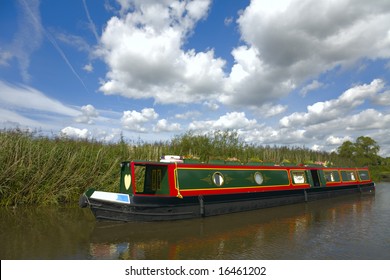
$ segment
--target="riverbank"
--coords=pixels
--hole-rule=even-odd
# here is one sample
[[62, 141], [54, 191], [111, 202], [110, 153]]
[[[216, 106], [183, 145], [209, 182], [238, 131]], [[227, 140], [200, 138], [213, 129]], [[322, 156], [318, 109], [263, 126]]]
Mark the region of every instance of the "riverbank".
[[[206, 135], [195, 135], [189, 132], [183, 135], [178, 136], [169, 141], [149, 143], [141, 141], [127, 141], [123, 139], [117, 143], [104, 143], [92, 140], [78, 140], [66, 138], [41, 136], [37, 133], [14, 130], [10, 131], [4, 130], [0, 132], [0, 206], [13, 206], [22, 204], [53, 205], [69, 203], [77, 203], [80, 194], [91, 186], [103, 191], [116, 191], [119, 183], [119, 165], [121, 161], [130, 160], [158, 160], [162, 154], [173, 154], [184, 155], [188, 157], [197, 157], [202, 161], [220, 158], [233, 158], [243, 163], [249, 160], [260, 160], [265, 162], [284, 163], [302, 163], [331, 162], [335, 164], [343, 164], [342, 160], [334, 153], [329, 153], [298, 147], [289, 147], [263, 146], [244, 143], [235, 132], [227, 131], [221, 131]], [[383, 167], [372, 167], [371, 171], [373, 179], [379, 179], [382, 173], [390, 170], [383, 170]]]

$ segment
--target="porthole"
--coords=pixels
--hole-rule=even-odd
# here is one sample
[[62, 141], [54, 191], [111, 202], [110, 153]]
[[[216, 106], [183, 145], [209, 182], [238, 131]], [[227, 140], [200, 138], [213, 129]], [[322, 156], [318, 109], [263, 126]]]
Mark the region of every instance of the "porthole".
[[223, 175], [219, 172], [215, 172], [212, 176], [213, 183], [217, 186], [222, 186], [224, 183], [224, 179]]
[[254, 175], [254, 179], [257, 184], [260, 185], [262, 184], [264, 180], [263, 176], [260, 172], [256, 172]]

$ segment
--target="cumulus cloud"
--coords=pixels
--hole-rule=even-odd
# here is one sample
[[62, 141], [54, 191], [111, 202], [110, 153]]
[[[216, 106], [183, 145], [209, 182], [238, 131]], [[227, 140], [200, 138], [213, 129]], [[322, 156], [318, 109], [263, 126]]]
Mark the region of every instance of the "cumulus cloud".
[[384, 80], [376, 79], [369, 84], [359, 85], [349, 89], [339, 96], [339, 98], [317, 103], [307, 106], [307, 112], [296, 112], [288, 116], [284, 117], [280, 120], [280, 125], [283, 127], [288, 127], [312, 125], [329, 121], [334, 120], [350, 112], [354, 108], [364, 103], [366, 99], [372, 98], [384, 88]]
[[352, 116], [347, 120], [345, 124], [347, 130], [364, 130], [381, 129], [390, 128], [390, 115], [386, 115], [376, 110], [372, 109], [367, 109]]
[[390, 104], [390, 91], [386, 91], [374, 97], [373, 102], [378, 105], [387, 106], [389, 106]]
[[353, 140], [350, 136], [346, 136], [340, 137], [331, 135], [326, 139], [326, 143], [330, 145], [335, 145], [339, 146], [346, 141], [351, 141], [351, 143], [354, 139]]
[[76, 122], [81, 123], [93, 124], [93, 118], [95, 118], [99, 116], [99, 114], [97, 110], [95, 109], [93, 105], [87, 104], [89, 105], [83, 106], [82, 105], [81, 110], [82, 114], [76, 117], [75, 120]]
[[183, 45], [197, 22], [206, 16], [210, 5], [210, 0], [178, 1], [121, 1], [123, 15], [119, 17], [114, 17], [109, 20], [101, 38], [101, 42], [97, 54], [104, 59], [110, 70], [99, 89], [106, 94], [118, 94], [131, 98], [152, 98], [159, 103], [178, 103], [201, 102], [209, 98], [214, 98], [222, 89], [224, 74], [222, 69], [225, 64], [223, 59], [215, 58], [213, 49], [203, 52], [197, 52], [191, 49], [187, 51], [183, 50]]
[[244, 112], [229, 112], [215, 120], [197, 121], [193, 121], [189, 126], [189, 130], [200, 131], [222, 130], [229, 129], [240, 129], [245, 130], [255, 128], [258, 122], [254, 119], [248, 119]]
[[[111, 18], [103, 31], [98, 49], [96, 53], [108, 65], [109, 70], [101, 84], [100, 91], [106, 94], [116, 94], [135, 99], [152, 98], [158, 103], [190, 103], [207, 101], [211, 104], [221, 103], [230, 106], [261, 106], [272, 103], [287, 95], [293, 90], [298, 88], [303, 95], [324, 85], [317, 80], [320, 74], [338, 67], [345, 68], [354, 65], [363, 59], [390, 58], [390, 37], [388, 29], [390, 22], [390, 4], [385, 1], [330, 1], [324, 0], [314, 1], [288, 0], [282, 1], [252, 0], [249, 5], [239, 16], [237, 22], [243, 44], [238, 46], [231, 51], [234, 62], [231, 69], [225, 69], [226, 61], [215, 56], [213, 49], [203, 51], [185, 50], [183, 46], [199, 21], [207, 17], [210, 6], [210, 0], [179, 1], [175, 0], [156, 1], [120, 0], [121, 10], [119, 15]], [[304, 84], [312, 79], [310, 84]]]
[[171, 132], [180, 131], [181, 129], [181, 125], [178, 123], [167, 123], [169, 122], [165, 119], [162, 119], [158, 121], [154, 128], [154, 131], [157, 132]]
[[139, 132], [145, 132], [148, 130], [147, 129], [144, 125], [149, 122], [158, 118], [158, 115], [153, 108], [144, 108], [139, 112], [134, 110], [130, 111], [124, 111], [121, 119], [122, 127], [127, 130]]
[[265, 117], [272, 117], [281, 114], [286, 111], [288, 106], [279, 104], [275, 105], [274, 105], [271, 103], [266, 103], [263, 105], [255, 111], [259, 114]]
[[218, 110], [220, 106], [215, 102], [213, 101], [205, 101], [203, 104], [205, 107], [212, 111], [214, 111]]
[[92, 64], [90, 63], [88, 64], [87, 64], [83, 67], [83, 71], [84, 69], [85, 71], [90, 73], [93, 72], [94, 69]]
[[[299, 0], [281, 1], [252, 0], [238, 20], [242, 38], [246, 45], [237, 47], [232, 53], [235, 63], [229, 76], [227, 91], [222, 100], [228, 104], [237, 104], [248, 105], [254, 102], [263, 103], [285, 96], [293, 89], [301, 85], [307, 80], [315, 77], [338, 66], [347, 67], [355, 64], [362, 58], [374, 59], [390, 57], [390, 38], [388, 30], [390, 23], [390, 3], [383, 1], [373, 1], [369, 2], [348, 0], [342, 1], [303, 1]], [[302, 90], [306, 94], [310, 87]], [[319, 87], [313, 83], [311, 87]]]
[[63, 137], [76, 138], [80, 138], [85, 139], [89, 137], [89, 133], [88, 129], [81, 129], [69, 126], [62, 129], [60, 135]]
[[[374, 137], [378, 132], [385, 133], [390, 133], [390, 114], [370, 108], [363, 110], [361, 105], [369, 101], [376, 100], [378, 96], [382, 96], [385, 88], [385, 84], [383, 80], [376, 79], [369, 84], [357, 85], [352, 87], [344, 92], [337, 98], [322, 102], [318, 102], [308, 106], [306, 112], [296, 112], [280, 119], [279, 123], [280, 127], [274, 134], [268, 133], [268, 138], [273, 139], [279, 143], [286, 143], [287, 141], [283, 139], [278, 139], [278, 135], [282, 134], [287, 138], [293, 139], [302, 144], [322, 143], [323, 149], [330, 151], [347, 140], [352, 141], [362, 135], [367, 135], [377, 140], [380, 145], [384, 143], [385, 139]], [[272, 131], [271, 127], [268, 131]]]

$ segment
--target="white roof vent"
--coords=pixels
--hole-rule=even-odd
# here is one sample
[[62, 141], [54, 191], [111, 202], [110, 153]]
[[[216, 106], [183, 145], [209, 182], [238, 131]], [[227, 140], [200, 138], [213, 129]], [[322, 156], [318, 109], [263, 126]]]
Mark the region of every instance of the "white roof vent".
[[160, 160], [160, 162], [172, 162], [183, 163], [183, 158], [182, 156], [172, 155], [163, 155]]

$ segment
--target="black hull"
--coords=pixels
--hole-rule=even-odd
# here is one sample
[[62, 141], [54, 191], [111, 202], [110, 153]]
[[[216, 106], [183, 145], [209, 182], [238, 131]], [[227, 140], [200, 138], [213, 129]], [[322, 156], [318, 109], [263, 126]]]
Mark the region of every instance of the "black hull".
[[134, 221], [163, 221], [185, 219], [204, 217], [252, 210], [305, 202], [335, 197], [343, 195], [347, 195], [363, 193], [374, 193], [375, 189], [374, 183], [370, 183], [363, 185], [357, 185], [338, 187], [314, 188], [303, 190], [296, 190], [226, 195], [218, 195], [194, 197], [185, 197], [181, 199], [174, 197], [144, 197], [138, 196], [132, 197], [132, 205], [104, 202], [89, 198], [88, 205], [97, 220]]

